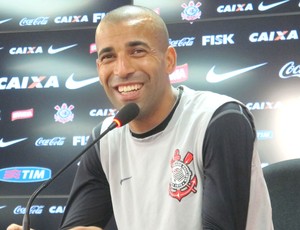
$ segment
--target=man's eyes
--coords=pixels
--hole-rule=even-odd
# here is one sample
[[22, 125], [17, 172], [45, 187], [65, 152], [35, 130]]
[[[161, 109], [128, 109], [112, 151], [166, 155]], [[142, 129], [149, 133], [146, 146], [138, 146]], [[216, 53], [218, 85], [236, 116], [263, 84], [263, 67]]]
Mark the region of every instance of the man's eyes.
[[140, 56], [145, 54], [146, 52], [146, 50], [145, 49], [137, 48], [135, 50], [134, 48], [131, 52], [132, 55], [136, 55]]
[[[127, 53], [131, 56], [135, 57], [139, 57], [143, 56], [148, 52], [144, 49], [140, 48], [135, 48], [131, 50]], [[106, 54], [102, 54], [99, 58], [100, 61], [103, 62], [108, 62], [115, 59], [117, 56], [117, 55], [112, 53], [108, 53]]]
[[103, 55], [99, 57], [100, 61], [108, 61], [114, 58], [116, 56], [112, 54], [106, 54], [104, 55]]

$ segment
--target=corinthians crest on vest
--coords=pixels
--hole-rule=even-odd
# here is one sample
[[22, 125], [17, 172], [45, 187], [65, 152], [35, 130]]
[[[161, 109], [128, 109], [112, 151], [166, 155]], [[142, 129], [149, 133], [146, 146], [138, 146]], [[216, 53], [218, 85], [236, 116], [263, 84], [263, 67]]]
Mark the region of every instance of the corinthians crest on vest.
[[189, 166], [190, 163], [194, 160], [193, 155], [191, 152], [187, 152], [184, 158], [181, 161], [181, 156], [179, 151], [180, 150], [176, 149], [172, 160], [170, 161], [171, 165], [171, 181], [169, 187], [169, 192], [170, 196], [180, 201], [185, 197], [189, 195], [191, 192], [196, 193], [197, 179], [196, 175], [194, 175]]

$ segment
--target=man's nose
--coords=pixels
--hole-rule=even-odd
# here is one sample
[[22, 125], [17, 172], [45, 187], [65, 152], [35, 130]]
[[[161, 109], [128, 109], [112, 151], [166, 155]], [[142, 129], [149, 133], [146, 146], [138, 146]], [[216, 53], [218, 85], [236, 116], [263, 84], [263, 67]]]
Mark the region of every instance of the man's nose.
[[132, 60], [130, 60], [130, 57], [128, 57], [121, 55], [123, 56], [118, 56], [117, 61], [115, 63], [114, 69], [114, 73], [116, 76], [123, 77], [127, 77], [129, 73], [130, 74], [133, 73], [135, 69], [134, 68], [132, 64]]

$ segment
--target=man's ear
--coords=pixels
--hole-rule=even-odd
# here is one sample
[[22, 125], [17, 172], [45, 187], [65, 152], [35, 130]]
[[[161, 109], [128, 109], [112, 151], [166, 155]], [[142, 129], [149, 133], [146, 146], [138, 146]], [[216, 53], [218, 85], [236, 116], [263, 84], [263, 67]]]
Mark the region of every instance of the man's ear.
[[102, 86], [102, 84], [100, 76], [100, 70], [99, 61], [97, 57], [96, 61], [96, 65], [98, 74], [99, 81]]
[[169, 46], [166, 53], [166, 66], [167, 64], [166, 68], [168, 69], [166, 69], [168, 74], [169, 74], [173, 73], [176, 67], [177, 63], [177, 54], [175, 48], [171, 46]]

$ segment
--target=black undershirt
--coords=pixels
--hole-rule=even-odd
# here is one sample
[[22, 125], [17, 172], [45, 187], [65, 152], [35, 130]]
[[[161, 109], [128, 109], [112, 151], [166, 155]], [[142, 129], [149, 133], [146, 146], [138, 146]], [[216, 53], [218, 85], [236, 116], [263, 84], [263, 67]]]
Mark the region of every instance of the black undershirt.
[[[208, 128], [205, 137], [203, 147], [203, 165], [204, 175], [203, 192], [202, 219], [203, 229], [208, 230], [244, 230], [246, 226], [248, 205], [250, 193], [251, 165], [253, 150], [253, 143], [255, 139], [255, 131], [251, 117], [246, 109], [235, 103], [227, 103], [222, 106], [216, 111]], [[219, 118], [213, 119], [219, 116]]]

